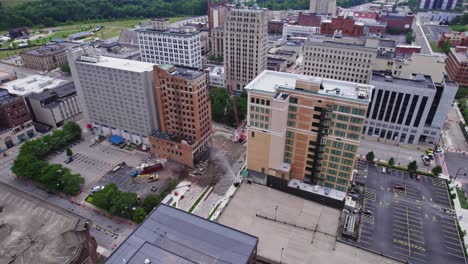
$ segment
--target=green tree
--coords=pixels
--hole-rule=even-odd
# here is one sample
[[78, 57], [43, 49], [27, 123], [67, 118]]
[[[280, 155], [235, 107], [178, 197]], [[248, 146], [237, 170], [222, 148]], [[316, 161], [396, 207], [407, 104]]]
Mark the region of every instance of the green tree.
[[247, 104], [248, 96], [246, 92], [243, 92], [241, 95], [235, 98], [236, 102], [236, 106], [238, 114], [239, 120], [243, 120], [246, 118], [247, 112], [247, 108], [248, 102]]
[[71, 121], [68, 121], [63, 125], [62, 130], [66, 132], [66, 133], [70, 135], [70, 140], [77, 140], [81, 139], [82, 133], [81, 127], [75, 122]]
[[444, 53], [448, 54], [450, 51], [451, 45], [449, 41], [445, 41], [441, 46], [440, 48]]
[[117, 186], [113, 183], [106, 185], [103, 189], [97, 192], [93, 195], [93, 204], [98, 207], [102, 209], [109, 210], [112, 205], [111, 201], [113, 196], [118, 195], [120, 191], [118, 190]]
[[373, 162], [375, 158], [375, 155], [373, 151], [371, 151], [367, 153], [366, 156], [366, 160], [369, 162]]
[[63, 179], [64, 183], [63, 192], [68, 195], [75, 195], [79, 193], [80, 191], [81, 186], [84, 182], [84, 178], [82, 177], [78, 174], [73, 174], [68, 170], [64, 175]]
[[413, 31], [410, 29], [409, 29], [406, 35], [406, 41], [408, 44], [412, 44], [415, 40], [415, 37]]
[[64, 64], [60, 66], [60, 69], [63, 73], [70, 74], [71, 72], [69, 64]]
[[395, 160], [392, 156], [388, 161], [388, 165], [391, 167], [393, 167], [395, 164]]
[[137, 201], [137, 197], [136, 193], [126, 192], [120, 192], [120, 191], [113, 196], [112, 195], [111, 202], [111, 207], [109, 208], [109, 212], [114, 215], [118, 215], [121, 216], [131, 219], [132, 215], [132, 209]]
[[63, 189], [64, 183], [63, 177], [64, 175], [64, 169], [62, 165], [58, 164], [50, 164], [52, 165], [48, 165], [42, 169], [41, 173], [40, 182], [44, 184], [45, 187], [49, 190], [55, 191], [59, 191]]
[[132, 220], [138, 224], [142, 222], [146, 217], [147, 215], [144, 209], [140, 207], [137, 207], [133, 213]]
[[415, 174], [418, 168], [417, 163], [416, 161], [413, 161], [409, 163], [408, 166], [408, 170], [409, 172], [414, 174], [414, 172]]
[[142, 207], [147, 214], [148, 214], [162, 201], [162, 197], [158, 195], [148, 195], [143, 201], [142, 203]]
[[438, 165], [432, 169], [432, 174], [435, 176], [437, 176], [441, 174], [442, 172], [442, 167]]
[[66, 153], [67, 156], [69, 157], [73, 156], [73, 150], [72, 152], [71, 148], [67, 148]]

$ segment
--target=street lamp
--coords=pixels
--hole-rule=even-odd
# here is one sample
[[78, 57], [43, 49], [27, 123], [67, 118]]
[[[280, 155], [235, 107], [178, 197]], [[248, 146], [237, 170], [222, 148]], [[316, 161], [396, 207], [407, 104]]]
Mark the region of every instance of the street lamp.
[[277, 218], [277, 214], [278, 204], [275, 208], [275, 222]]
[[[397, 156], [396, 154], [395, 160], [395, 164], [398, 164], [397, 161], [400, 149], [400, 145], [397, 143], [399, 142], [395, 143], [398, 145]], [[394, 136], [394, 141], [396, 141], [398, 137], [399, 136]]]
[[[459, 174], [460, 176], [460, 172], [462, 169], [467, 170], [467, 168], [459, 168], [454, 179], [454, 182], [458, 176]], [[463, 176], [467, 176], [467, 175], [466, 171], [464, 174], [463, 172]]]
[[280, 264], [282, 263], [282, 260], [284, 248], [282, 248], [281, 251]]

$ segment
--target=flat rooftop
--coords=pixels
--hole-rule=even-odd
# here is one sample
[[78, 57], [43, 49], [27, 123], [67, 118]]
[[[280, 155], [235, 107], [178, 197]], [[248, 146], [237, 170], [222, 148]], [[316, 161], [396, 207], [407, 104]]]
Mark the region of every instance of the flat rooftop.
[[35, 93], [40, 93], [47, 89], [52, 89], [66, 82], [65, 80], [53, 78], [36, 74], [30, 75], [26, 77], [15, 80], [1, 84], [0, 87], [1, 88], [7, 89], [10, 93], [22, 96], [26, 96]]
[[73, 81], [62, 84], [54, 89], [43, 91], [43, 92], [30, 95], [28, 98], [40, 101], [52, 97], [63, 98], [75, 93], [76, 93], [76, 91], [75, 86]]
[[196, 68], [187, 67], [181, 66], [177, 66], [169, 64], [166, 64], [158, 66], [162, 69], [163, 69], [167, 71], [169, 75], [184, 78], [189, 80], [193, 80], [196, 79], [205, 74], [205, 72]]
[[[370, 95], [374, 86], [370, 85], [356, 83], [336, 80], [304, 75], [273, 71], [265, 70], [246, 86], [244, 90], [251, 90], [270, 93], [275, 93], [278, 89], [287, 90], [296, 90], [296, 81], [309, 82], [322, 87], [317, 93], [319, 95], [326, 96], [330, 96], [338, 98], [353, 100], [357, 100], [366, 102], [370, 102]], [[367, 95], [364, 99], [360, 99], [363, 92]], [[301, 90], [296, 91], [307, 92]]]
[[160, 30], [151, 28], [151, 26], [146, 26], [148, 27], [142, 27], [135, 30], [137, 32], [144, 32], [160, 34], [165, 35], [173, 35], [186, 36], [195, 35], [201, 33], [197, 30], [189, 31], [185, 31], [178, 28], [170, 28], [166, 30]]
[[161, 203], [140, 225], [112, 254], [105, 264], [142, 263], [147, 259], [154, 263], [221, 263], [243, 264], [248, 263], [250, 256], [255, 252], [259, 238], [231, 228]]
[[0, 206], [4, 208], [0, 213], [0, 250], [0, 263], [72, 263], [77, 254], [81, 253], [81, 243], [77, 241], [73, 234], [83, 230], [86, 225], [87, 220], [77, 215], [66, 210], [51, 204], [39, 198], [0, 182]]
[[161, 131], [154, 131], [149, 135], [155, 138], [161, 139], [174, 142], [181, 143], [185, 141], [188, 145], [192, 145], [196, 142], [188, 139], [186, 139], [181, 136], [169, 134]]
[[422, 75], [420, 74], [416, 75], [414, 79], [407, 79], [399, 78], [388, 76], [380, 72], [373, 72], [373, 74], [370, 83], [377, 87], [388, 86], [396, 87], [395, 86], [401, 87], [406, 89], [410, 88], [429, 89], [435, 89], [434, 83], [429, 75]]
[[26, 54], [40, 57], [43, 56], [49, 56], [57, 54], [63, 52], [65, 52], [67, 49], [82, 45], [81, 43], [69, 42], [63, 41], [63, 42], [51, 44], [48, 44], [36, 49], [31, 50], [22, 52], [22, 54]]
[[98, 56], [82, 55], [76, 62], [87, 64], [93, 64], [97, 66], [102, 67], [121, 70], [125, 71], [141, 73], [154, 70], [153, 69], [154, 64], [145, 62], [130, 60], [111, 57], [105, 56]]
[[17, 100], [18, 98], [18, 96], [13, 94], [10, 94], [8, 91], [8, 90], [0, 88], [0, 105], [4, 104], [8, 104], [9, 103]]
[[450, 48], [451, 52], [461, 64], [463, 62], [468, 62], [468, 52], [466, 51], [464, 51], [456, 52], [456, 48]]

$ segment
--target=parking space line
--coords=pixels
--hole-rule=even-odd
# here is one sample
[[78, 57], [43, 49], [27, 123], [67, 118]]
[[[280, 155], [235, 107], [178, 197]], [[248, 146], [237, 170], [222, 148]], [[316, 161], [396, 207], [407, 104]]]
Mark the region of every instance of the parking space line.
[[464, 255], [460, 256], [460, 255], [453, 254], [449, 252], [446, 252], [446, 254], [456, 257], [463, 259], [465, 259]]
[[461, 243], [456, 243], [446, 240], [442, 240], [443, 242], [453, 245], [460, 247], [461, 247], [460, 244]]

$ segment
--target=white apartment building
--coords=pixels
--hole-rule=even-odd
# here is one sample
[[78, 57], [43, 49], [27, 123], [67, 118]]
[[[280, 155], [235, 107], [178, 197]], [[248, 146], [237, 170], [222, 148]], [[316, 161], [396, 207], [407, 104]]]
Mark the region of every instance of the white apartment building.
[[80, 48], [67, 52], [67, 57], [85, 118], [99, 134], [110, 135], [118, 135], [136, 144], [148, 144], [147, 135], [158, 128], [157, 112], [154, 98], [153, 79], [153, 64], [149, 63], [95, 55], [92, 48]]
[[201, 68], [202, 66], [201, 40], [200, 33], [195, 27], [188, 26], [175, 29], [173, 28], [169, 28], [169, 23], [160, 22], [167, 19], [154, 19], [150, 24], [145, 27], [137, 29], [139, 46], [141, 53], [141, 61], [160, 65], [165, 64], [172, 64], [197, 68]]
[[212, 87], [217, 87], [224, 88], [226, 87], [225, 80], [225, 72], [223, 67], [221, 66], [211, 66], [208, 68], [209, 72], [209, 86]]
[[287, 39], [291, 37], [308, 37], [315, 34], [319, 34], [321, 32], [320, 31], [319, 27], [302, 26], [296, 25], [291, 25], [286, 23], [283, 25], [283, 29], [282, 34], [283, 38]]
[[231, 9], [227, 11], [227, 16], [225, 21], [224, 42], [224, 66], [226, 73], [226, 84], [228, 89], [238, 93], [242, 92], [245, 86], [263, 71], [267, 69], [268, 35], [267, 31], [268, 13], [267, 9], [261, 9], [254, 5], [252, 8], [241, 7], [236, 9]]
[[335, 15], [336, 13], [336, 0], [310, 0], [310, 5], [309, 9], [310, 13], [313, 13], [321, 15]]
[[332, 39], [310, 38], [306, 43], [304, 47], [304, 54], [303, 73], [307, 75], [333, 79], [352, 82], [368, 84], [371, 78], [377, 53], [377, 49], [373, 47], [367, 47], [364, 42], [360, 43], [356, 42], [352, 39], [342, 39], [336, 40]]

